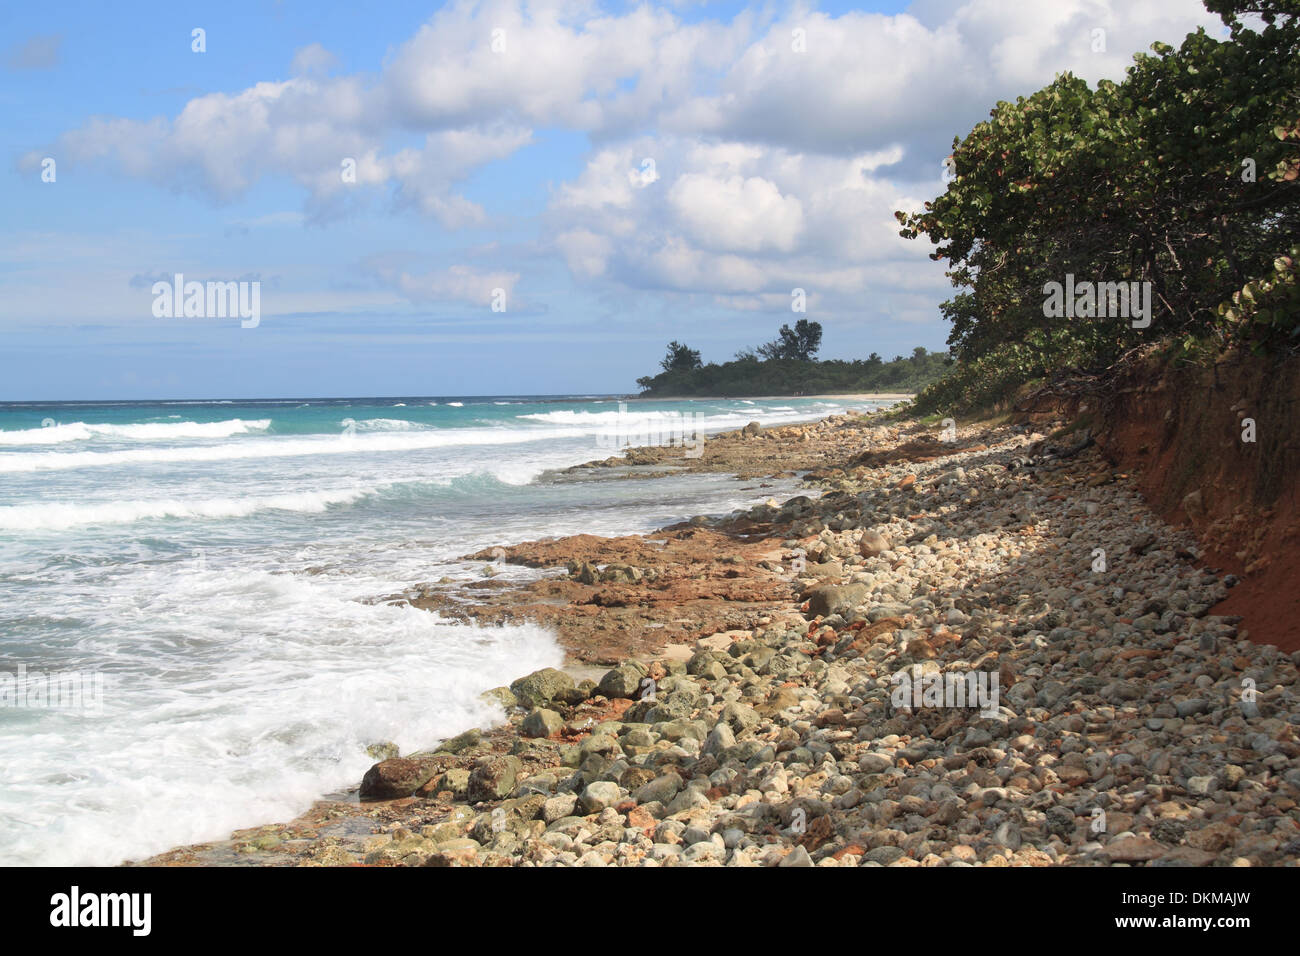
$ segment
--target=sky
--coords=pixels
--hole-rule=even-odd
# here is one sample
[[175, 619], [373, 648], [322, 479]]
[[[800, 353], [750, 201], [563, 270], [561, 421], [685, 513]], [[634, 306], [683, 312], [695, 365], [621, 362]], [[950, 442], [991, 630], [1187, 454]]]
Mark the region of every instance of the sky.
[[[808, 317], [824, 326], [821, 357], [850, 359], [944, 348], [948, 330], [937, 306], [953, 292], [927, 241], [900, 239], [894, 210], [912, 211], [943, 191], [943, 157], [997, 101], [1031, 93], [1067, 70], [1090, 81], [1121, 78], [1133, 55], [1198, 28], [1222, 36], [1222, 25], [1195, 0], [932, 0], [805, 4], [525, 2], [339, 3], [328, 0], [48, 3], [0, 6], [0, 400], [627, 393], [656, 368], [669, 340], [681, 340], [718, 363], [773, 337], [781, 324]], [[180, 274], [187, 283], [255, 282], [261, 304], [256, 323], [227, 315], [167, 313], [158, 291]], [[807, 311], [792, 311], [799, 289]]]

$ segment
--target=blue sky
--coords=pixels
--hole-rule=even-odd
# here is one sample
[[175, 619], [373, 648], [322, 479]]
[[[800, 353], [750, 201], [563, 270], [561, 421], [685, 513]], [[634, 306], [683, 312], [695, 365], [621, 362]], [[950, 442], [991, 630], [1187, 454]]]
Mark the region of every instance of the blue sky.
[[[972, 0], [827, 4], [332, 3], [285, 2], [9, 4], [0, 10], [0, 400], [629, 392], [675, 338], [722, 362], [793, 320], [791, 290], [805, 289], [809, 317], [824, 324], [823, 357], [853, 358], [943, 348], [947, 332], [936, 308], [950, 290], [927, 245], [899, 240], [892, 210], [915, 207], [942, 189], [940, 160], [996, 100], [1031, 92], [1067, 68], [1090, 80], [1119, 76], [1134, 52], [1216, 22], [1194, 0], [1062, 0], [1049, 4]], [[260, 282], [261, 319], [252, 329], [229, 317], [156, 318], [152, 285], [179, 272], [191, 280]], [[206, 51], [192, 51], [193, 28], [205, 30]], [[339, 174], [346, 160], [356, 161], [356, 183]], [[54, 159], [54, 182], [41, 179], [45, 159]], [[492, 311], [494, 289], [504, 292], [505, 311]]]

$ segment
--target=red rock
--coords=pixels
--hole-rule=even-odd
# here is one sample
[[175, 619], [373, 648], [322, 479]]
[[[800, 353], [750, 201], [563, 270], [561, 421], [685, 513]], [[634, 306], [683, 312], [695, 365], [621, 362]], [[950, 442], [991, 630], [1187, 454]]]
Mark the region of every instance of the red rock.
[[653, 816], [645, 810], [639, 806], [635, 806], [627, 812], [627, 825], [644, 831], [653, 831], [657, 824], [657, 822]]
[[831, 840], [834, 836], [834, 829], [829, 815], [823, 815], [815, 818], [808, 824], [807, 831], [795, 840], [796, 845], [800, 845], [809, 850], [815, 850]]

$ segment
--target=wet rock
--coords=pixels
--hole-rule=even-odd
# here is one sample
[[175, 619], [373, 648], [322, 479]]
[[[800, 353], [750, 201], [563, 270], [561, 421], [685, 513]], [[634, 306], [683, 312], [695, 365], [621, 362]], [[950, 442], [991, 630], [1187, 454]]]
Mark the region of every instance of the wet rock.
[[453, 799], [464, 800], [468, 798], [468, 791], [470, 771], [459, 768], [451, 768], [444, 773], [434, 776], [416, 791], [417, 795], [428, 797], [447, 792], [452, 794]]
[[493, 701], [499, 704], [504, 710], [509, 711], [513, 708], [518, 705], [518, 701], [514, 693], [507, 686], [499, 686], [501, 687], [491, 688], [480, 695], [480, 699]]
[[410, 796], [433, 776], [436, 767], [428, 761], [405, 758], [391, 758], [373, 765], [364, 776], [360, 788], [360, 798], [370, 800], [393, 799]]
[[370, 745], [365, 749], [368, 756], [377, 761], [382, 761], [400, 756], [400, 751], [396, 744], [389, 742], [383, 742]]
[[471, 802], [493, 801], [506, 797], [514, 790], [521, 763], [518, 758], [510, 756], [484, 758], [471, 772], [468, 784], [468, 797]]
[[442, 743], [435, 752], [456, 754], [481, 744], [482, 739], [482, 732], [477, 728], [473, 728]]

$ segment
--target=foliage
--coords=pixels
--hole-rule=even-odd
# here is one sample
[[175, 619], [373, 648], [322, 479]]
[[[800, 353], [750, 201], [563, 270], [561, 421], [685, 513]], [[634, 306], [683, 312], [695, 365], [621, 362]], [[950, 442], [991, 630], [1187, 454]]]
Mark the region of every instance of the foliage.
[[[810, 361], [820, 347], [822, 328], [818, 322], [801, 319], [796, 322], [794, 330], [784, 323], [779, 331], [778, 339], [757, 347], [757, 357], [764, 359], [792, 359], [802, 361]], [[738, 353], [737, 357], [741, 358], [743, 353]]]
[[660, 365], [664, 372], [683, 371], [699, 368], [702, 363], [699, 351], [690, 349], [685, 345], [674, 341], [668, 344], [666, 357], [660, 361]]
[[639, 378], [637, 383], [643, 390], [643, 397], [799, 395], [856, 392], [914, 392], [939, 379], [951, 362], [944, 352], [927, 353], [924, 348], [917, 348], [910, 357], [884, 364], [875, 353], [866, 360], [845, 361], [837, 360], [812, 361], [790, 358], [761, 360], [755, 355], [720, 364], [710, 363], [693, 370], [666, 371], [656, 376]]
[[[944, 193], [913, 215], [897, 213], [905, 238], [927, 237], [937, 246], [931, 258], [948, 260], [948, 276], [959, 291], [941, 309], [952, 324], [949, 341], [957, 361], [952, 382], [931, 390], [917, 401], [924, 409], [943, 399], [953, 410], [1059, 370], [1106, 367], [1129, 348], [1160, 338], [1213, 339], [1221, 347], [1245, 343], [1264, 350], [1297, 344], [1293, 246], [1300, 227], [1300, 6], [1297, 0], [1206, 0], [1231, 28], [1231, 40], [1218, 41], [1198, 29], [1176, 49], [1160, 42], [1136, 59], [1121, 83], [1103, 81], [1095, 88], [1067, 73], [1027, 98], [997, 104], [988, 118], [953, 146], [954, 176]], [[1150, 282], [1153, 313], [1149, 327], [1136, 329], [1128, 316], [1047, 317], [1044, 302], [1048, 282], [1065, 283], [1068, 275], [1087, 282]], [[1243, 14], [1258, 14], [1266, 23], [1259, 30], [1245, 28]]]
[[1228, 323], [1251, 326], [1254, 332], [1250, 335], [1257, 343], [1285, 335], [1290, 340], [1300, 339], [1300, 284], [1297, 280], [1300, 260], [1300, 247], [1292, 247], [1287, 255], [1280, 256], [1274, 261], [1272, 274], [1251, 281], [1234, 293], [1230, 301], [1221, 303], [1218, 310], [1220, 316]]

